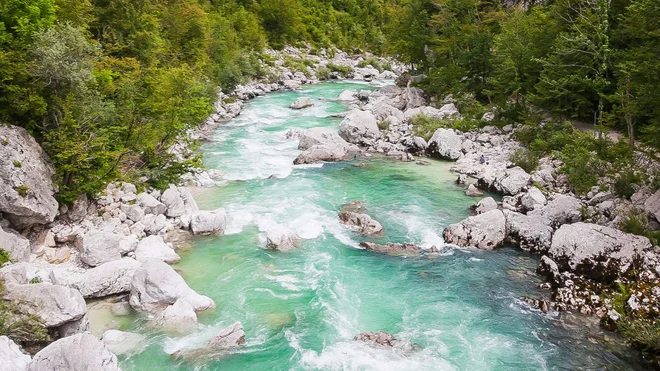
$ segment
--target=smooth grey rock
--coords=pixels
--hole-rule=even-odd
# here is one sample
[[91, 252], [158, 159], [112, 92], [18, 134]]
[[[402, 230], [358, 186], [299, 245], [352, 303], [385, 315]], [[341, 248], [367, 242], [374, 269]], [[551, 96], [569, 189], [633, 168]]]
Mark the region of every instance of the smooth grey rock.
[[157, 215], [164, 214], [167, 209], [167, 206], [159, 201], [151, 195], [147, 193], [143, 192], [137, 196], [137, 204], [142, 207], [146, 214], [152, 214]]
[[465, 191], [465, 195], [471, 197], [479, 197], [484, 195], [484, 193], [477, 188], [474, 184], [469, 184], [467, 190]]
[[310, 97], [300, 97], [293, 103], [289, 106], [292, 109], [302, 109], [310, 107], [312, 107], [314, 104]]
[[530, 183], [531, 177], [526, 171], [521, 168], [516, 166], [505, 171], [505, 177], [500, 181], [500, 185], [502, 193], [506, 195], [515, 195], [519, 193]]
[[520, 203], [522, 207], [525, 211], [533, 210], [537, 208], [542, 207], [547, 203], [547, 199], [537, 187], [533, 186], [528, 189], [528, 191], [520, 198]]
[[85, 316], [87, 312], [86, 304], [82, 295], [78, 290], [59, 285], [55, 285], [48, 283], [38, 283], [34, 284], [7, 284], [5, 291], [5, 298], [13, 301], [20, 309], [41, 319], [47, 327], [58, 327], [64, 325], [65, 323], [79, 320]]
[[147, 214], [140, 223], [144, 223], [144, 231], [149, 235], [154, 235], [159, 233], [166, 227], [167, 219], [165, 215], [163, 214], [156, 215], [152, 214]]
[[193, 332], [198, 326], [198, 319], [194, 307], [189, 302], [182, 298], [179, 298], [174, 304], [170, 305], [157, 315], [153, 324], [163, 331], [184, 334]]
[[31, 250], [29, 240], [16, 232], [11, 230], [6, 230], [0, 227], [0, 247], [9, 253], [10, 257], [14, 260], [24, 262], [29, 261]]
[[339, 128], [339, 135], [345, 140], [350, 143], [369, 146], [374, 144], [381, 134], [377, 124], [377, 120], [370, 111], [352, 110], [348, 114], [341, 122]]
[[654, 217], [656, 221], [660, 222], [660, 190], [658, 190], [644, 202], [643, 207], [644, 211], [650, 216]]
[[5, 267], [0, 268], [0, 279], [6, 283], [27, 284], [33, 279], [37, 279], [41, 282], [47, 282], [51, 279], [49, 277], [50, 271], [48, 270], [26, 262], [19, 262], [3, 266]]
[[462, 136], [452, 129], [439, 128], [435, 132], [429, 141], [427, 151], [431, 156], [447, 160], [457, 160], [462, 154], [462, 148], [463, 140]]
[[96, 230], [92, 230], [84, 235], [80, 257], [81, 261], [90, 266], [94, 267], [110, 261], [121, 259], [121, 252], [120, 245], [122, 238], [122, 236], [112, 233], [104, 232]]
[[443, 235], [446, 242], [452, 244], [463, 247], [472, 246], [482, 249], [491, 250], [502, 245], [506, 235], [506, 220], [501, 210], [492, 210], [483, 214], [469, 217], [458, 223], [450, 225], [444, 230]]
[[369, 242], [361, 242], [360, 246], [369, 251], [374, 251], [391, 255], [401, 255], [405, 256], [410, 255], [417, 255], [423, 253], [436, 253], [438, 252], [437, 248], [433, 247], [429, 249], [425, 249], [413, 243], [391, 243], [389, 242], [383, 245]]
[[118, 260], [109, 262], [88, 270], [81, 274], [68, 271], [64, 269], [54, 269], [51, 273], [50, 280], [55, 284], [71, 287], [77, 289], [86, 298], [95, 298], [129, 292], [131, 285], [133, 275], [140, 265], [139, 261], [129, 258], [125, 258]]
[[169, 188], [164, 191], [159, 200], [167, 207], [165, 214], [168, 217], [179, 217], [184, 214], [185, 210], [185, 206], [184, 201], [176, 188]]
[[90, 333], [81, 333], [57, 340], [38, 352], [34, 357], [27, 369], [29, 371], [93, 371], [121, 371], [116, 356], [111, 352], [107, 346]]
[[143, 265], [136, 270], [131, 283], [131, 288], [129, 301], [132, 307], [138, 311], [157, 312], [164, 309], [168, 306], [175, 303], [179, 299], [183, 299], [193, 306], [197, 312], [199, 311], [215, 307], [215, 303], [210, 298], [198, 294], [189, 287], [181, 276], [172, 268], [167, 264], [157, 259], [150, 259], [143, 263]]
[[161, 236], [149, 236], [139, 242], [135, 251], [135, 257], [138, 262], [144, 262], [153, 258], [163, 261], [166, 263], [171, 264], [178, 262], [180, 259], [179, 255], [169, 246], [166, 244]]
[[226, 228], [226, 212], [224, 208], [220, 208], [212, 211], [197, 211], [192, 215], [191, 224], [191, 229], [194, 234], [208, 235], [209, 234], [223, 234]]
[[25, 228], [35, 224], [45, 224], [53, 221], [58, 212], [58, 204], [54, 197], [56, 187], [52, 179], [55, 172], [47, 155], [35, 140], [25, 129], [15, 126], [0, 123], [0, 212], [17, 228]]
[[110, 329], [103, 334], [102, 341], [114, 355], [120, 355], [137, 353], [145, 347], [147, 342], [147, 337], [141, 334]]
[[0, 336], [0, 361], [0, 371], [25, 371], [32, 359], [29, 355], [23, 353], [19, 346], [6, 336]]
[[349, 145], [337, 132], [329, 128], [319, 127], [304, 130], [299, 141], [298, 149], [303, 151], [307, 150], [316, 145], [328, 145], [345, 146]]
[[498, 209], [498, 205], [496, 201], [491, 197], [487, 197], [479, 201], [475, 206], [475, 212], [478, 214], [482, 214], [492, 210]]
[[554, 281], [560, 275], [558, 266], [553, 260], [546, 255], [543, 255], [540, 261], [536, 271], [547, 279]]
[[508, 235], [507, 240], [517, 245], [523, 250], [538, 253], [545, 253], [550, 248], [553, 230], [548, 224], [547, 221], [540, 216], [533, 216], [525, 215], [505, 209], [504, 213], [506, 220], [506, 227]]
[[357, 100], [358, 92], [354, 89], [350, 89], [352, 90], [347, 90], [343, 91], [339, 94], [338, 99], [339, 101], [348, 102]]
[[629, 234], [615, 229], [594, 224], [580, 223], [562, 225], [553, 235], [551, 247], [547, 254], [558, 264], [560, 271], [569, 271], [599, 280], [610, 280], [615, 279], [632, 268], [636, 267], [635, 263], [643, 261], [643, 255], [647, 252], [652, 250], [652, 245], [648, 238]]
[[60, 326], [58, 330], [60, 337], [66, 337], [85, 332], [89, 331], [90, 327], [90, 322], [87, 314], [78, 320], [68, 322]]
[[144, 210], [139, 206], [135, 205], [128, 207], [127, 209], [125, 213], [126, 213], [127, 218], [135, 222], [139, 222], [144, 218], [145, 214]]
[[556, 228], [564, 224], [577, 222], [582, 219], [582, 212], [581, 214], [582, 205], [580, 201], [574, 197], [561, 194], [555, 194], [545, 206], [541, 208], [536, 208], [532, 211], [528, 212], [528, 215], [535, 215], [540, 216], [547, 220], [551, 227]]

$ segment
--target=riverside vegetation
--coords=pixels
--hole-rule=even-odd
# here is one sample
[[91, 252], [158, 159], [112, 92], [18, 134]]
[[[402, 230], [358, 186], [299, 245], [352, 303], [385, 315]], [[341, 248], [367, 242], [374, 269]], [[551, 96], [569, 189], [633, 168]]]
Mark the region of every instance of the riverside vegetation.
[[[455, 104], [455, 112], [439, 115], [423, 111], [409, 118], [413, 133], [431, 144], [437, 129], [448, 128], [467, 132], [494, 126], [504, 129], [523, 146], [511, 152], [509, 160], [531, 175], [552, 163], [567, 182], [545, 185], [534, 181], [534, 186], [545, 194], [555, 191], [571, 193], [584, 200], [580, 220], [597, 222], [603, 215], [623, 231], [647, 237], [655, 246], [659, 242], [658, 221], [646, 209], [634, 206], [612, 216], [590, 204], [603, 191], [635, 206], [644, 193], [644, 201], [660, 188], [656, 151], [660, 145], [660, 76], [659, 4], [651, 0], [626, 0], [486, 1], [482, 0], [332, 1], [265, 0], [261, 1], [145, 1], [9, 0], [0, 5], [0, 121], [28, 129], [47, 153], [54, 166], [58, 202], [70, 205], [83, 193], [96, 197], [112, 180], [136, 181], [140, 187], [165, 189], [201, 163], [189, 132], [214, 112], [219, 86], [226, 92], [254, 79], [273, 84], [283, 79], [271, 72], [276, 61], [271, 50], [290, 44], [307, 47], [309, 56], [291, 55], [279, 62], [293, 73], [314, 74], [317, 79], [351, 77], [356, 68], [374, 67], [379, 73], [393, 67], [380, 58], [365, 58], [355, 65], [327, 63], [320, 67], [311, 57], [331, 59], [340, 47], [354, 53], [365, 51], [394, 56], [410, 65], [414, 78], [401, 78], [401, 86], [419, 86], [434, 105]], [[614, 321], [604, 320], [657, 362], [659, 353], [658, 310], [641, 313], [630, 300], [657, 287], [644, 271], [633, 269], [594, 291], [609, 300], [619, 317]], [[36, 316], [21, 318], [0, 327], [3, 333], [25, 344], [40, 343], [49, 338]], [[356, 143], [404, 160], [400, 152], [426, 153], [411, 145], [390, 149], [362, 137]], [[383, 116], [377, 127], [390, 135], [405, 131], [400, 125], [385, 121]], [[24, 183], [15, 189], [23, 197], [39, 192]], [[624, 139], [611, 139], [605, 134], [608, 129], [623, 131]], [[572, 123], [592, 125], [594, 133], [577, 130]], [[18, 313], [13, 306], [1, 306], [2, 313]], [[25, 161], [11, 160], [15, 168], [25, 168]], [[226, 96], [221, 104], [231, 105], [233, 97]]]

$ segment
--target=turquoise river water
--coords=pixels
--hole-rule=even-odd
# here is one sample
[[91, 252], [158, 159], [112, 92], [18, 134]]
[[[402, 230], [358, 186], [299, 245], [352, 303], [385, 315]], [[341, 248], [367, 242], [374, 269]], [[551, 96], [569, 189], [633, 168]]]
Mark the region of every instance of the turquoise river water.
[[[509, 247], [490, 252], [473, 249], [451, 249], [438, 256], [407, 257], [387, 256], [358, 249], [358, 243], [365, 240], [340, 225], [337, 216], [340, 206], [350, 200], [365, 200], [370, 215], [383, 224], [386, 233], [375, 242], [414, 242], [427, 247], [443, 245], [442, 228], [469, 215], [468, 207], [477, 200], [465, 196], [449, 169], [450, 163], [435, 161], [429, 166], [395, 162], [380, 158], [294, 167], [298, 140], [285, 138], [286, 131], [321, 126], [336, 128], [341, 120], [328, 115], [345, 111], [346, 105], [334, 99], [345, 89], [374, 89], [368, 85], [344, 82], [306, 86], [303, 91], [275, 93], [251, 101], [240, 116], [220, 127], [202, 149], [206, 166], [224, 171], [225, 185], [196, 191], [196, 200], [202, 209], [225, 207], [230, 218], [225, 236], [197, 238], [190, 249], [181, 252], [182, 260], [176, 266], [192, 288], [216, 301], [216, 310], [200, 314], [201, 331], [180, 337], [153, 332], [140, 318], [123, 319], [121, 329], [149, 333], [150, 345], [138, 354], [121, 358], [123, 370], [564, 370], [587, 369], [620, 370], [641, 369], [634, 354], [618, 344], [589, 320], [578, 316], [541, 313], [522, 304], [519, 297], [544, 295], [536, 289], [540, 279], [533, 273], [538, 258]], [[246, 345], [230, 356], [211, 362], [173, 362], [169, 355], [178, 349], [207, 341], [220, 328], [241, 320], [246, 332]], [[384, 330], [423, 347], [422, 351], [406, 356], [351, 341], [359, 332]], [[304, 239], [299, 249], [286, 253], [264, 250], [264, 232], [276, 223], [293, 229]], [[316, 106], [298, 112], [287, 108], [299, 96], [311, 96]]]

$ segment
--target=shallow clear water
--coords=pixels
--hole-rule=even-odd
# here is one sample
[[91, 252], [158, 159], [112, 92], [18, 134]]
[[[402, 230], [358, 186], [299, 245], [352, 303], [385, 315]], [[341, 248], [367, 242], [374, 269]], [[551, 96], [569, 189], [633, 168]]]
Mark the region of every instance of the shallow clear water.
[[[193, 248], [181, 253], [182, 261], [175, 266], [193, 289], [214, 299], [218, 307], [214, 312], [199, 314], [203, 330], [190, 336], [174, 337], [150, 332], [139, 318], [122, 328], [149, 332], [152, 344], [142, 353], [121, 360], [124, 370], [456, 370], [642, 369], [633, 362], [635, 355], [611, 342], [610, 335], [603, 333], [582, 318], [544, 314], [528, 308], [518, 300], [523, 295], [538, 296], [538, 279], [533, 272], [538, 259], [508, 247], [492, 252], [457, 248], [439, 256], [392, 257], [357, 249], [363, 239], [339, 225], [337, 214], [340, 205], [350, 200], [365, 200], [370, 215], [382, 223], [386, 234], [374, 242], [414, 242], [427, 247], [444, 245], [440, 234], [445, 226], [468, 216], [468, 207], [477, 200], [464, 196], [448, 169], [451, 164], [434, 161], [430, 167], [378, 159], [310, 166], [293, 166], [298, 140], [284, 138], [289, 128], [336, 127], [340, 120], [326, 116], [346, 110], [344, 103], [328, 100], [315, 100], [315, 107], [297, 112], [286, 108], [299, 96], [331, 99], [347, 88], [370, 88], [365, 85], [338, 83], [307, 87], [303, 92], [274, 93], [251, 101], [240, 116], [217, 130], [211, 141], [203, 147], [206, 167], [223, 170], [227, 183], [220, 187], [196, 190], [196, 198], [201, 208], [225, 207], [230, 215], [227, 235], [195, 239]], [[208, 363], [173, 363], [167, 355], [184, 346], [203, 343], [219, 329], [240, 320], [245, 328], [247, 344], [236, 354]], [[359, 332], [383, 330], [422, 346], [423, 350], [407, 356], [358, 344], [350, 340]], [[286, 253], [264, 250], [264, 230], [277, 223], [289, 227], [305, 239], [298, 250]]]

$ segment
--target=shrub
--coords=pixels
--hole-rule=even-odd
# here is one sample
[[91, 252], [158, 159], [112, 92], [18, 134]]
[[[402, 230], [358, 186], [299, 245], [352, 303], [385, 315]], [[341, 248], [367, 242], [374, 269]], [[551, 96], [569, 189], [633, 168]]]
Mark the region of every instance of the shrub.
[[353, 68], [349, 66], [337, 65], [338, 64], [329, 63], [325, 66], [331, 71], [340, 73], [343, 77], [345, 77], [350, 74], [353, 73]]
[[509, 160], [516, 165], [524, 169], [527, 173], [531, 173], [537, 169], [539, 162], [539, 156], [534, 152], [530, 150], [524, 149], [517, 149], [511, 156]]
[[1, 248], [0, 249], [0, 266], [8, 262], [11, 262], [12, 260], [8, 252], [5, 250]]
[[634, 347], [642, 351], [643, 355], [656, 366], [660, 365], [660, 323], [649, 320], [624, 318], [617, 322], [617, 328], [624, 339]]
[[413, 133], [417, 136], [421, 137], [428, 141], [432, 136], [435, 131], [439, 128], [443, 128], [448, 127], [447, 122], [442, 120], [439, 120], [435, 118], [424, 115], [418, 115], [411, 118], [410, 122], [413, 126]]
[[635, 189], [633, 188], [633, 184], [638, 183], [642, 181], [641, 177], [632, 170], [627, 170], [620, 173], [616, 178], [613, 184], [613, 189], [614, 193], [621, 197], [628, 199], [635, 193]]
[[29, 193], [29, 186], [28, 186], [25, 184], [22, 185], [16, 188], [15, 189], [21, 197], [27, 197], [27, 196]]
[[330, 78], [330, 72], [331, 72], [328, 68], [324, 66], [321, 66], [317, 69], [316, 74], [317, 78], [320, 80], [329, 80]]
[[602, 174], [602, 165], [598, 159], [594, 157], [590, 151], [583, 146], [571, 144], [565, 147], [560, 156], [564, 163], [561, 171], [567, 175], [574, 192], [578, 194], [586, 194], [592, 187], [598, 183], [598, 176]]
[[13, 166], [17, 168], [20, 168], [22, 165], [20, 161], [14, 160], [13, 162]]
[[618, 225], [619, 229], [625, 232], [646, 237], [649, 238], [654, 245], [660, 245], [660, 231], [650, 231], [647, 226], [648, 222], [646, 215], [643, 211], [639, 213], [631, 213]]
[[[37, 316], [31, 315], [25, 313], [13, 303], [4, 300], [0, 300], [0, 336], [6, 336], [19, 343], [24, 346], [28, 346], [49, 341], [50, 338], [46, 327]], [[0, 281], [0, 295], [4, 290], [4, 282]]]
[[382, 130], [388, 130], [389, 128], [389, 122], [387, 121], [379, 121], [377, 124], [379, 129]]

